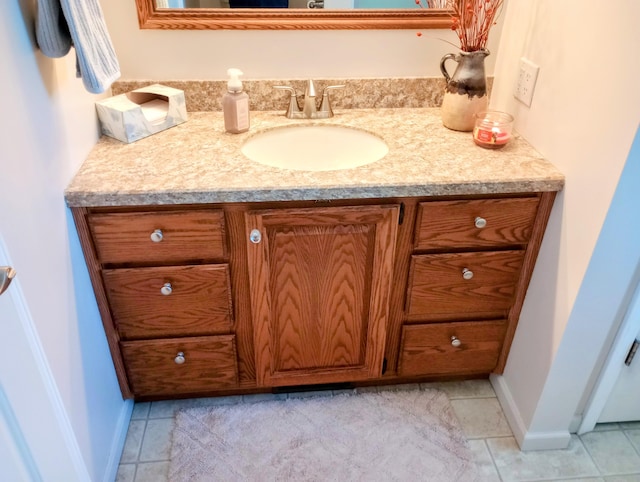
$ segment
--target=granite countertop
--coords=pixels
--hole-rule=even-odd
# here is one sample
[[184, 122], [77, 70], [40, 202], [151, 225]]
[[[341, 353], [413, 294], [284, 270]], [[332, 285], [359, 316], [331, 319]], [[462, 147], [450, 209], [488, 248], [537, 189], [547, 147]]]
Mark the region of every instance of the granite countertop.
[[[516, 133], [507, 146], [497, 150], [483, 149], [474, 144], [471, 134], [452, 131], [442, 127], [438, 108], [400, 108], [396, 109], [348, 109], [336, 111], [334, 118], [323, 120], [288, 120], [279, 112], [251, 112], [251, 129], [246, 133], [236, 135], [224, 133], [222, 112], [191, 112], [187, 122], [128, 145], [103, 135], [64, 193], [67, 204], [72, 207], [178, 204], [262, 201], [344, 199], [417, 196], [462, 195], [549, 191], [560, 191], [564, 183], [564, 176]], [[265, 129], [298, 123], [345, 125], [369, 131], [383, 138], [389, 147], [389, 153], [381, 160], [355, 169], [316, 172], [285, 170], [261, 165], [246, 158], [239, 150], [243, 142], [251, 136]]]

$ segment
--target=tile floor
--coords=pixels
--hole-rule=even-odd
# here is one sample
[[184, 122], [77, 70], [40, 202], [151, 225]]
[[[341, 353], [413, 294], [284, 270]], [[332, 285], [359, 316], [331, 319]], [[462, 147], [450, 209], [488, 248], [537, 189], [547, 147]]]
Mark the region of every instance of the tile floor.
[[[439, 388], [447, 393], [478, 462], [484, 481], [575, 481], [640, 482], [640, 422], [598, 425], [593, 432], [580, 436], [574, 435], [568, 449], [522, 453], [518, 448], [490, 383], [484, 379], [458, 382], [420, 384], [421, 388]], [[238, 403], [285, 398], [286, 394], [258, 395], [140, 403], [135, 405], [117, 476], [117, 482], [167, 482], [174, 411], [180, 408], [195, 406]], [[288, 397], [330, 396], [332, 392], [305, 392], [289, 394]], [[362, 389], [367, 390], [400, 389], [415, 389], [419, 385], [394, 386]]]

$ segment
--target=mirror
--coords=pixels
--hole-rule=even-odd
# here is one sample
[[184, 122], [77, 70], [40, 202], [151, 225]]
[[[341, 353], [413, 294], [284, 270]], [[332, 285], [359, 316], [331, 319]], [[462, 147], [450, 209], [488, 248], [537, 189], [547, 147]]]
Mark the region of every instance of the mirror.
[[[449, 29], [452, 23], [449, 10], [440, 8], [421, 8], [416, 5], [414, 0], [409, 0], [410, 8], [396, 8], [400, 4], [405, 5], [407, 0], [136, 0], [140, 29], [245, 29], [279, 30], [376, 29], [427, 29], [440, 28]], [[232, 1], [239, 5], [287, 5], [291, 8], [233, 8]], [[368, 5], [376, 8], [349, 8], [349, 5]], [[315, 8], [297, 8], [300, 2], [304, 4]], [[220, 8], [212, 8], [211, 5], [220, 5]], [[428, 0], [432, 2], [441, 2], [444, 0]], [[317, 7], [324, 2], [325, 8]], [[325, 7], [333, 4], [331, 9]]]

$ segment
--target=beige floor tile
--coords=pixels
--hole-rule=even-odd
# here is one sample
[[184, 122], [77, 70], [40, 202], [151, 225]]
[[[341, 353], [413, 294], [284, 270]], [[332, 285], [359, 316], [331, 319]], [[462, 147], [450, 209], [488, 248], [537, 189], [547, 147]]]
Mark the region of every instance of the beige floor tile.
[[572, 436], [569, 447], [563, 450], [533, 451], [521, 452], [514, 438], [510, 437], [488, 439], [487, 443], [503, 482], [538, 480], [548, 480], [581, 477], [599, 476], [598, 470], [582, 443], [577, 436]]
[[382, 385], [378, 387], [378, 391], [396, 391], [417, 390], [421, 390], [421, 385], [418, 383], [408, 383], [404, 384], [398, 384]]
[[560, 479], [553, 479], [552, 478], [553, 482], [605, 482], [605, 479], [600, 477], [589, 477], [585, 478], [579, 477], [581, 478]]
[[640, 482], [640, 474], [630, 474], [632, 475], [628, 475], [608, 476], [604, 478], [605, 482]]
[[331, 390], [318, 390], [316, 391], [308, 391], [292, 392], [287, 394], [287, 398], [292, 399], [310, 398], [323, 397], [328, 397], [332, 396]]
[[484, 398], [495, 397], [495, 393], [490, 383], [487, 379], [480, 379], [478, 380], [471, 380], [444, 382], [426, 383], [422, 384], [423, 388], [435, 388], [444, 391], [450, 399], [469, 398]]
[[143, 421], [132, 421], [130, 422], [120, 462], [122, 463], [137, 462], [145, 431], [146, 421], [142, 420]]
[[512, 432], [508, 424], [497, 399], [495, 398], [481, 398], [477, 399], [459, 399], [451, 400], [451, 404], [466, 436], [470, 439], [492, 437], [511, 436]]
[[605, 479], [600, 477], [589, 477], [585, 478], [579, 477], [581, 478], [560, 479], [553, 479], [553, 482], [605, 482]]
[[591, 456], [603, 475], [610, 475], [640, 472], [640, 457], [629, 440], [622, 431], [607, 431], [603, 432], [591, 432], [581, 436], [582, 441], [589, 452]]
[[119, 465], [118, 470], [116, 476], [116, 482], [134, 482], [134, 480], [136, 469], [136, 464], [122, 464], [124, 465]]
[[626, 435], [629, 439], [634, 447], [635, 447], [636, 451], [640, 454], [640, 429], [636, 430], [626, 430], [624, 431]]
[[475, 460], [479, 470], [480, 481], [485, 482], [499, 482], [500, 478], [494, 464], [490, 453], [486, 445], [485, 440], [479, 439], [481, 440], [472, 440], [468, 442], [470, 448], [475, 458]]
[[138, 464], [136, 475], [135, 482], [168, 482], [169, 462], [151, 462], [149, 463], [142, 463]]
[[608, 423], [600, 423], [596, 424], [593, 430], [599, 432], [603, 431], [618, 430], [620, 429], [620, 425], [616, 422], [612, 422]]
[[171, 442], [171, 438], [174, 421], [173, 419], [152, 419], [147, 421], [147, 425], [144, 437], [140, 451], [139, 461], [162, 461], [169, 460], [170, 456]]
[[241, 394], [236, 396], [220, 397], [200, 398], [177, 400], [157, 401], [151, 403], [149, 414], [149, 419], [158, 418], [172, 418], [177, 410], [185, 408], [231, 404], [242, 403], [242, 398]]
[[148, 417], [149, 411], [151, 404], [150, 402], [142, 402], [138, 403], [135, 403], [134, 406], [131, 419], [136, 420], [146, 419]]
[[258, 394], [244, 395], [242, 399], [243, 403], [253, 403], [269, 401], [282, 400], [286, 399], [287, 395], [283, 393], [276, 394], [268, 393]]

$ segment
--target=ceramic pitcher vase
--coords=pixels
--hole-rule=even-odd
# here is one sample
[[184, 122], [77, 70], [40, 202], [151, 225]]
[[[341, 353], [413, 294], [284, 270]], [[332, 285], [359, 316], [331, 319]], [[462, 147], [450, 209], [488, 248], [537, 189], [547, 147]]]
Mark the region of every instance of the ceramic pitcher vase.
[[[441, 110], [443, 125], [450, 129], [458, 131], [472, 131], [474, 126], [474, 114], [487, 109], [488, 101], [484, 60], [489, 54], [488, 50], [484, 49], [476, 51], [445, 55], [440, 62], [440, 69], [447, 82]], [[457, 61], [457, 66], [452, 76], [447, 70], [446, 65], [447, 60]]]

